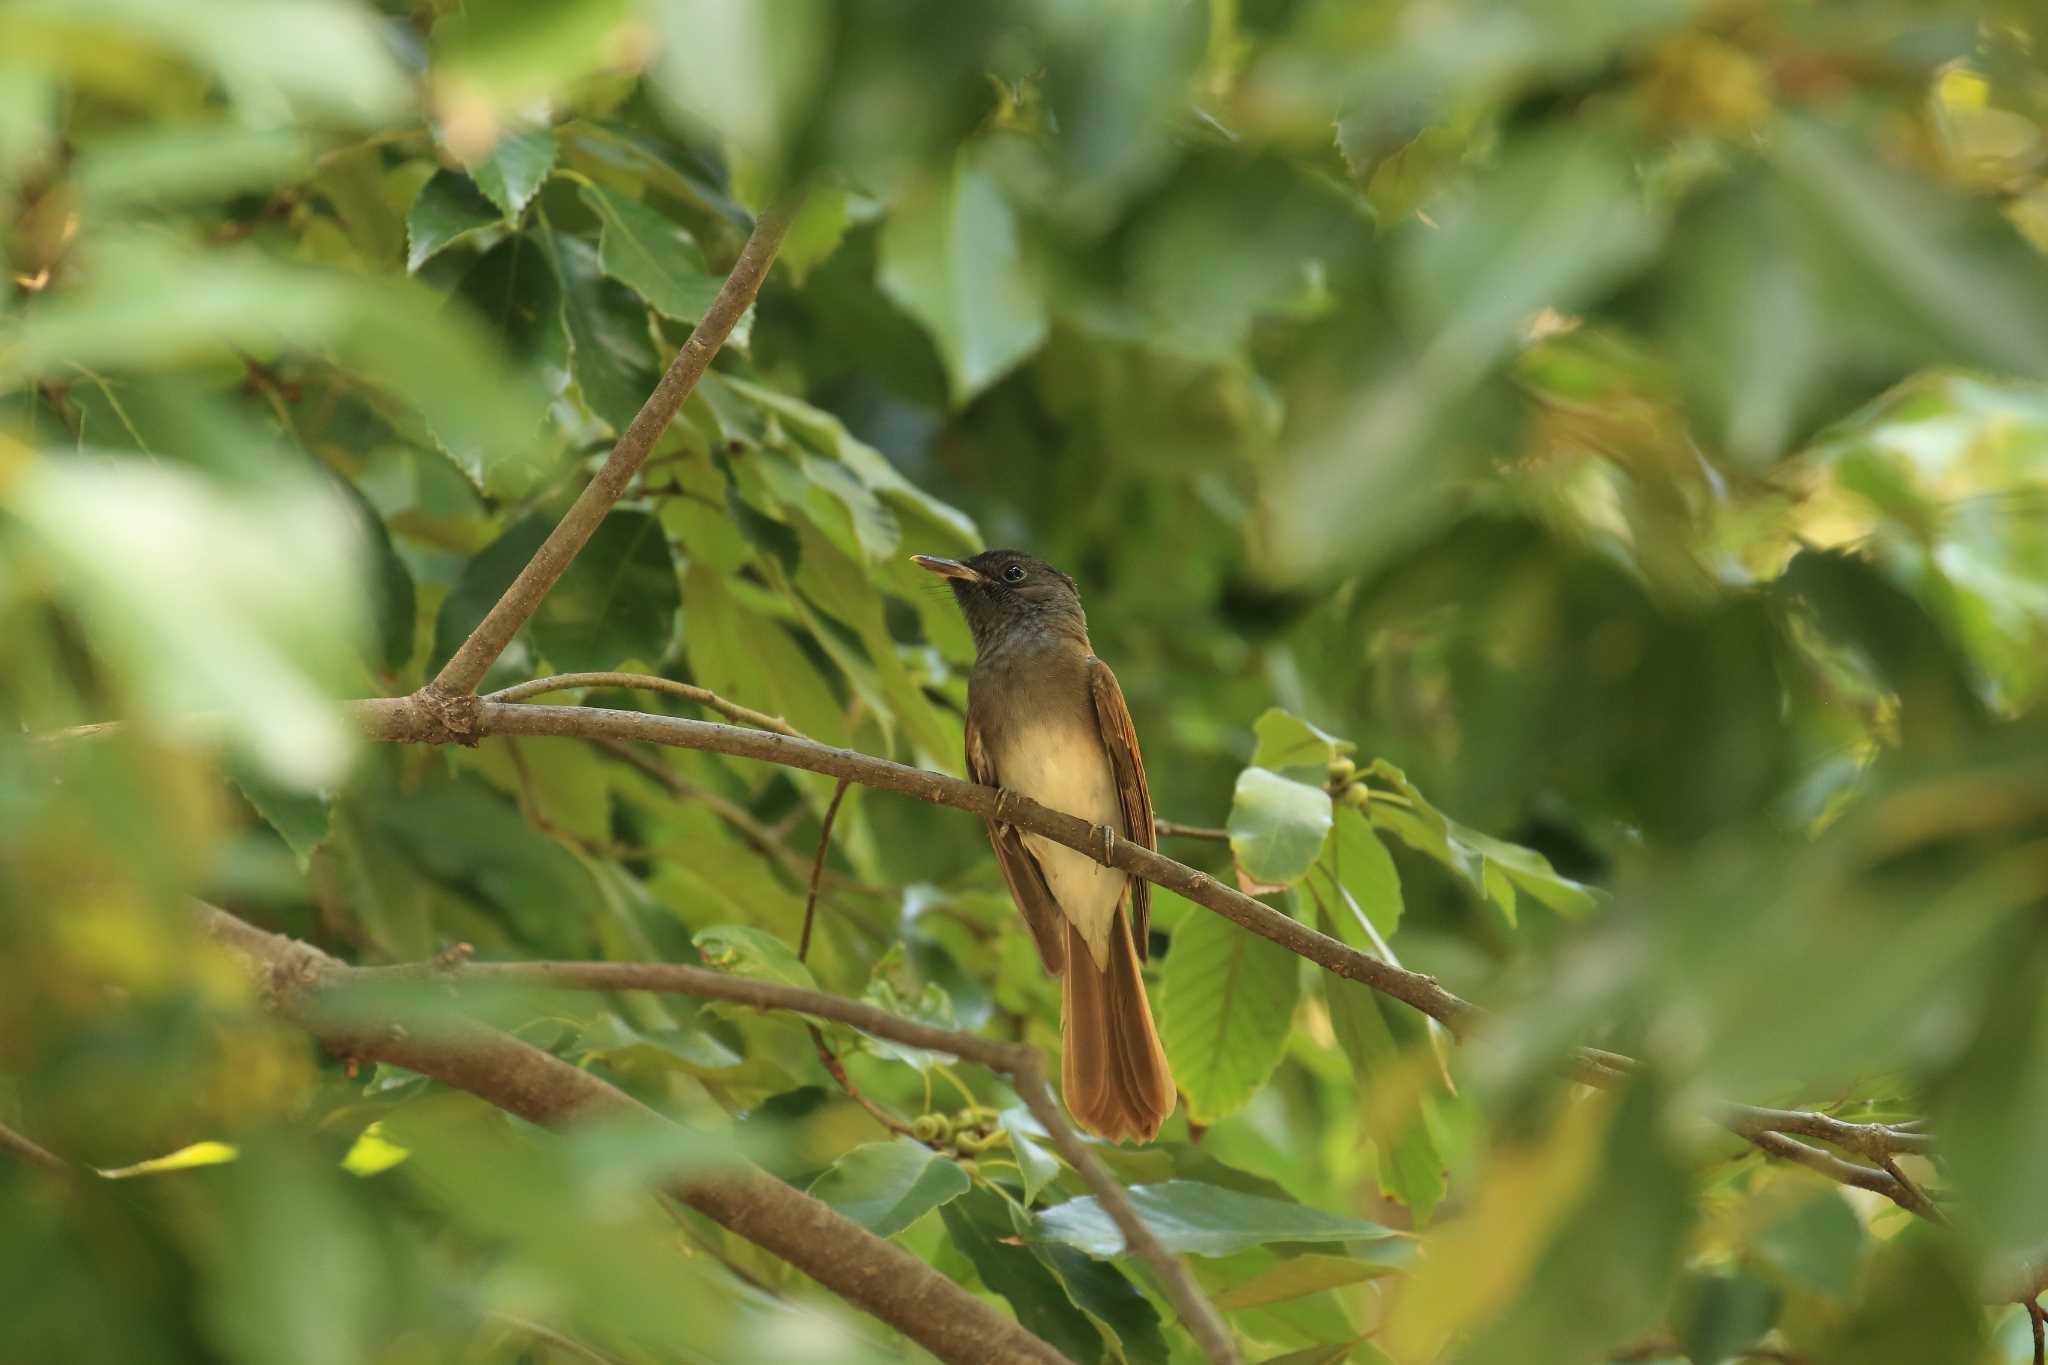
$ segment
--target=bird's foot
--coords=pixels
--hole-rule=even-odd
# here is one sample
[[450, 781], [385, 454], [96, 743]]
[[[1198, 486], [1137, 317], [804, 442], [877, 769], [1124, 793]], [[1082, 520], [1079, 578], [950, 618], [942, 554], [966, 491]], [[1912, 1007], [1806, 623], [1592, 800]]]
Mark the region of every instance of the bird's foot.
[[1093, 838], [1099, 849], [1098, 859], [1106, 866], [1112, 866], [1118, 836], [1113, 827], [1107, 824], [1094, 826]]
[[1007, 816], [1007, 811], [1018, 798], [1012, 790], [1006, 787], [997, 786], [993, 818], [999, 830], [1006, 835], [1014, 830]]

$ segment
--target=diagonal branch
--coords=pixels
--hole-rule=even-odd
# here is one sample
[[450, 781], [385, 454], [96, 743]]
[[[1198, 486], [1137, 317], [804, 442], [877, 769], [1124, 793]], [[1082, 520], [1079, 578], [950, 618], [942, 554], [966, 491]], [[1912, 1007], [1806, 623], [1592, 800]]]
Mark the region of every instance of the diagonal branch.
[[[833, 776], [989, 818], [995, 814], [997, 789], [786, 735], [682, 718], [589, 707], [561, 707], [479, 702], [460, 729], [449, 726], [441, 712], [412, 697], [355, 702], [357, 721], [371, 738], [396, 742], [470, 742], [487, 735], [540, 735], [640, 741], [759, 760]], [[1336, 975], [1355, 980], [1419, 1010], [1463, 1041], [1485, 1022], [1488, 1012], [1441, 986], [1433, 977], [1397, 967], [1331, 938], [1193, 868], [1126, 840], [1104, 842], [1086, 822], [1010, 793], [1004, 803], [1002, 819], [1168, 889], [1306, 958]], [[1927, 1150], [1931, 1136], [1888, 1126], [1849, 1124], [1816, 1113], [1728, 1105], [1716, 1120], [1774, 1157], [1799, 1161], [1848, 1184], [1875, 1190], [1919, 1213], [1918, 1200], [1885, 1171], [1841, 1160], [1784, 1134], [1795, 1131], [1870, 1157]], [[1623, 1083], [1637, 1065], [1632, 1059], [1599, 1049], [1579, 1047], [1569, 1058], [1576, 1079], [1602, 1087]]]
[[793, 202], [764, 209], [722, 288], [593, 479], [510, 586], [424, 691], [443, 697], [468, 697], [570, 564], [620, 497], [758, 292], [769, 271], [797, 205]]
[[[346, 966], [307, 944], [261, 930], [219, 909], [201, 906], [198, 911], [205, 932], [246, 959], [271, 1009], [304, 1028], [334, 1052], [403, 1067], [465, 1090], [538, 1125], [564, 1129], [591, 1120], [626, 1117], [663, 1122], [651, 1110], [589, 1073], [497, 1030], [432, 1014], [366, 1020], [360, 1012], [335, 1008], [344, 989], [402, 972], [437, 971], [456, 977], [483, 969], [447, 965], [373, 972]], [[750, 1165], [738, 1163], [730, 1170], [673, 1179], [665, 1186], [669, 1194], [798, 1268], [827, 1288], [909, 1336], [942, 1360], [968, 1365], [991, 1360], [1026, 1365], [1067, 1365], [1061, 1353], [908, 1253], [863, 1229], [829, 1207]]]
[[[1088, 1184], [1125, 1237], [1127, 1246], [1159, 1276], [1164, 1293], [1216, 1365], [1235, 1365], [1239, 1358], [1225, 1325], [1194, 1282], [1186, 1267], [1161, 1245], [1130, 1202], [1127, 1193], [1071, 1127], [1045, 1083], [1042, 1058], [1034, 1048], [920, 1023], [856, 1000], [807, 989], [678, 964], [607, 962], [484, 962], [446, 958], [394, 967], [345, 968], [329, 959], [323, 970], [333, 985], [373, 986], [394, 982], [429, 980], [461, 986], [501, 985], [680, 994], [835, 1021], [911, 1047], [953, 1055], [1006, 1076], [1064, 1156]], [[236, 934], [263, 934], [218, 910], [211, 910], [209, 924], [228, 923]], [[412, 1069], [439, 1076], [432, 1068], [400, 1062]], [[282, 945], [292, 941], [264, 934]]]

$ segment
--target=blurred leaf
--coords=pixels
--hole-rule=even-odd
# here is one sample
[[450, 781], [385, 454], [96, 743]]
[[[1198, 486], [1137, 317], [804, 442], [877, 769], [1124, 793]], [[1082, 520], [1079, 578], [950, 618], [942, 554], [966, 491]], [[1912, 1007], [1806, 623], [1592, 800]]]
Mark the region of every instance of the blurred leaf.
[[928, 1212], [969, 1191], [971, 1183], [957, 1163], [908, 1138], [900, 1136], [890, 1141], [864, 1144], [844, 1154], [809, 1186], [808, 1192], [877, 1235], [888, 1238], [905, 1229]]
[[96, 140], [77, 168], [78, 191], [102, 213], [130, 200], [159, 205], [196, 202], [240, 192], [255, 192], [275, 183], [301, 180], [312, 167], [312, 146], [302, 130], [286, 128], [241, 128], [225, 122], [151, 128]]
[[1965, 1273], [1946, 1251], [1924, 1236], [1904, 1236], [1884, 1247], [1872, 1265], [1873, 1283], [1815, 1359], [1822, 1365], [1903, 1365], [1936, 1360], [1983, 1360], [1984, 1315]]
[[240, 1150], [234, 1145], [217, 1141], [203, 1141], [186, 1146], [163, 1156], [117, 1168], [99, 1170], [97, 1174], [106, 1179], [115, 1180], [187, 1170], [238, 1161]]
[[763, 930], [741, 925], [719, 925], [699, 931], [692, 940], [702, 953], [706, 965], [740, 976], [813, 990], [819, 989], [808, 967], [779, 939]]
[[966, 403], [1037, 349], [1048, 331], [1044, 308], [1022, 260], [1013, 213], [996, 179], [974, 158], [963, 156], [951, 170], [919, 188], [890, 214], [881, 237], [878, 283], [889, 298], [924, 325], [944, 361], [955, 406]]
[[204, 8], [158, 4], [148, 0], [39, 0], [18, 6], [14, 22], [58, 21], [71, 24], [98, 24], [150, 38], [175, 49], [220, 78], [222, 86], [251, 103], [275, 102], [361, 124], [398, 115], [408, 104], [408, 82], [383, 41], [373, 14], [341, 0], [219, 0]]
[[1332, 826], [1333, 810], [1328, 792], [1259, 767], [1248, 767], [1238, 775], [1228, 825], [1231, 847], [1241, 874], [1260, 887], [1286, 887], [1300, 880], [1314, 863]]
[[1750, 1241], [1761, 1261], [1795, 1284], [1809, 1286], [1837, 1298], [1846, 1297], [1854, 1287], [1865, 1247], [1863, 1227], [1843, 1198], [1831, 1191], [1818, 1190], [1756, 1232]]
[[1833, 231], [1836, 249], [1849, 252], [1926, 327], [1963, 357], [2037, 377], [2048, 377], [2048, 324], [2039, 305], [2048, 295], [2048, 263], [1995, 215], [1890, 171], [1855, 149], [1845, 138], [1808, 119], [1786, 121], [1773, 146], [1791, 181]]
[[574, 3], [535, 3], [531, 0], [501, 0], [493, 4], [462, 7], [443, 13], [433, 29], [434, 69], [441, 87], [437, 92], [453, 123], [478, 118], [476, 106], [514, 111], [541, 100], [575, 79], [619, 64], [629, 36], [622, 31], [632, 15], [628, 0], [578, 0]]
[[488, 155], [467, 168], [477, 188], [508, 219], [521, 215], [551, 171], [558, 151], [552, 131], [544, 127], [508, 130], [500, 135]]
[[1290, 1032], [1299, 986], [1299, 967], [1293, 953], [1217, 915], [1204, 912], [1188, 914], [1174, 930], [1171, 950], [1166, 958], [1159, 1009], [1159, 1028], [1177, 1083], [1186, 1098], [1190, 1120], [1210, 1124], [1241, 1109], [1266, 1081], [1278, 1063]]
[[[1195, 1181], [1173, 1180], [1163, 1184], [1131, 1187], [1128, 1194], [1141, 1217], [1167, 1251], [1217, 1257], [1272, 1243], [1346, 1242], [1358, 1244], [1353, 1253], [1395, 1268], [1412, 1259], [1412, 1243], [1403, 1235], [1370, 1222], [1310, 1207]], [[1060, 1203], [1038, 1215], [1039, 1234], [1099, 1257], [1123, 1254], [1123, 1236], [1093, 1195]]]
[[1376, 1279], [1398, 1271], [1400, 1267], [1392, 1260], [1368, 1261], [1317, 1253], [1307, 1253], [1286, 1258], [1268, 1269], [1211, 1297], [1216, 1308], [1226, 1312], [1289, 1300], [1324, 1290]]
[[1953, 1215], [1993, 1259], [2028, 1258], [2040, 1251], [2040, 1231], [2048, 1214], [2048, 1175], [2041, 1172], [2033, 1134], [2048, 1130], [2048, 1010], [2043, 1006], [2043, 966], [2038, 955], [2010, 975], [1988, 1005], [1977, 1037], [1961, 1063], [1941, 1113], [1944, 1171], [1953, 1181], [1958, 1202]]
[[1776, 1322], [1780, 1300], [1777, 1291], [1761, 1281], [1744, 1275], [1722, 1276], [1696, 1276], [1681, 1287], [1677, 1318], [1678, 1334], [1687, 1356], [1695, 1362], [1718, 1362], [1738, 1355], [1757, 1342]]
[[[1332, 1030], [1350, 1062], [1357, 1081], [1361, 1127], [1377, 1148], [1380, 1191], [1410, 1208], [1417, 1227], [1425, 1226], [1447, 1190], [1446, 1165], [1422, 1109], [1423, 1092], [1412, 1078], [1419, 1074], [1417, 1060], [1397, 1041], [1387, 1020], [1392, 1007], [1361, 983], [1326, 974], [1321, 979]], [[1325, 919], [1321, 927], [1328, 934], [1337, 927]]]
[[426, 182], [415, 199], [407, 219], [408, 242], [406, 268], [414, 272], [445, 248], [474, 238], [484, 230], [501, 222], [502, 214], [467, 176], [442, 168]]
[[333, 1169], [315, 1166], [297, 1153], [278, 1153], [225, 1168], [216, 1190], [222, 1223], [204, 1253], [215, 1272], [203, 1282], [200, 1311], [216, 1344], [235, 1360], [256, 1365], [283, 1357], [313, 1365], [353, 1365], [373, 1351], [383, 1291], [376, 1228]]
[[267, 777], [286, 787], [309, 788], [336, 782], [349, 760], [354, 741], [333, 702], [355, 676], [350, 660], [367, 622], [351, 557], [356, 551], [350, 518], [331, 492], [287, 485], [270, 494], [228, 497], [188, 469], [115, 460], [96, 463], [52, 457], [23, 470], [10, 490], [11, 513], [62, 571], [73, 602], [90, 626], [96, 649], [122, 670], [126, 687], [155, 725], [186, 733], [222, 728]]

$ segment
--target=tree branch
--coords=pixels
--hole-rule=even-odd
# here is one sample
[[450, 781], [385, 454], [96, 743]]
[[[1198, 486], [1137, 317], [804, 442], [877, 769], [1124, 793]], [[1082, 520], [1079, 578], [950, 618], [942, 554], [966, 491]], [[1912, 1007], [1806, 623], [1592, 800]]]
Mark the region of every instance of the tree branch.
[[1212, 1361], [1226, 1365], [1239, 1359], [1226, 1327], [1181, 1262], [1160, 1244], [1130, 1202], [1127, 1193], [1072, 1128], [1046, 1085], [1040, 1053], [1029, 1045], [1000, 1042], [903, 1018], [861, 1001], [787, 985], [678, 964], [593, 962], [462, 962], [434, 961], [397, 967], [348, 969], [348, 980], [364, 985], [425, 978], [461, 986], [502, 985], [681, 994], [766, 1009], [783, 1010], [844, 1024], [911, 1047], [949, 1054], [1005, 1075], [1071, 1166], [1080, 1174], [1124, 1236], [1129, 1250], [1152, 1267], [1164, 1292]]
[[[682, 718], [590, 707], [533, 706], [475, 700], [460, 726], [449, 726], [417, 696], [354, 702], [357, 721], [371, 738], [395, 742], [473, 742], [482, 735], [528, 735], [633, 740], [742, 757], [817, 772], [988, 818], [994, 816], [998, 790], [799, 737]], [[1441, 986], [1435, 978], [1395, 966], [1329, 937], [1202, 872], [1121, 838], [1107, 850], [1088, 823], [1012, 793], [1004, 803], [1003, 820], [1166, 888], [1345, 978], [1361, 982], [1434, 1018], [1462, 1042], [1485, 1022], [1488, 1012]], [[1796, 1160], [1843, 1183], [1877, 1191], [1919, 1213], [1914, 1196], [1884, 1171], [1851, 1163], [1782, 1135], [1791, 1130], [1863, 1153], [1921, 1152], [1931, 1147], [1931, 1135], [1880, 1125], [1850, 1124], [1816, 1113], [1730, 1105], [1716, 1120], [1774, 1157]], [[1577, 1048], [1569, 1057], [1574, 1076], [1586, 1084], [1606, 1087], [1624, 1082], [1637, 1065], [1633, 1058], [1595, 1048]]]
[[71, 1169], [68, 1163], [22, 1134], [4, 1124], [0, 1124], [0, 1150], [31, 1164], [55, 1173], [68, 1174]]
[[[427, 1015], [366, 1021], [359, 1014], [336, 1008], [341, 989], [414, 969], [352, 969], [307, 944], [256, 928], [219, 909], [200, 907], [201, 922], [209, 935], [247, 959], [273, 1011], [306, 1029], [331, 1050], [351, 1057], [387, 1062], [469, 1091], [531, 1122], [558, 1129], [607, 1116], [667, 1120], [578, 1067], [491, 1028]], [[795, 1266], [824, 1286], [920, 1343], [940, 1359], [965, 1365], [986, 1361], [1068, 1365], [1055, 1349], [916, 1258], [846, 1219], [831, 1208], [746, 1164], [732, 1170], [672, 1180], [666, 1192]], [[489, 968], [427, 966], [454, 978]]]
[[792, 202], [763, 210], [722, 288], [593, 479], [510, 586], [429, 685], [422, 690], [445, 698], [469, 696], [622, 495], [745, 311], [751, 305], [767, 275], [798, 204]]

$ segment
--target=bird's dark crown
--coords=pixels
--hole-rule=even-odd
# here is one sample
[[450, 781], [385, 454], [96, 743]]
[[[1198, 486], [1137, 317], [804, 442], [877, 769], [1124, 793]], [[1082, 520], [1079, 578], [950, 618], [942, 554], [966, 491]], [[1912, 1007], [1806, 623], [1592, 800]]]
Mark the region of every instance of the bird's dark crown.
[[921, 566], [945, 576], [973, 634], [978, 654], [985, 655], [1043, 638], [1076, 637], [1086, 643], [1085, 617], [1075, 581], [1038, 557], [1016, 549], [991, 549], [959, 562], [919, 557]]

